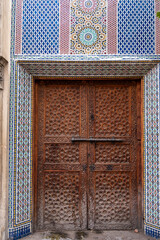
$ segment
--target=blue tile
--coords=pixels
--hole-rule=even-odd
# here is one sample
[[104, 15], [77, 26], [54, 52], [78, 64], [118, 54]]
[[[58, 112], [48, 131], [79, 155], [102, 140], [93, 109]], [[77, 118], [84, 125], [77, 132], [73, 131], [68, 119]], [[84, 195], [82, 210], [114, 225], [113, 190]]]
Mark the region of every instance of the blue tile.
[[154, 4], [154, 0], [138, 1], [140, 0], [119, 0], [118, 7], [118, 53], [121, 54], [155, 54], [155, 20], [154, 11], [155, 13]]
[[22, 45], [22, 54], [58, 54], [59, 52], [59, 1], [55, 0], [49, 0], [51, 1], [43, 0], [24, 0], [23, 3], [23, 22]]

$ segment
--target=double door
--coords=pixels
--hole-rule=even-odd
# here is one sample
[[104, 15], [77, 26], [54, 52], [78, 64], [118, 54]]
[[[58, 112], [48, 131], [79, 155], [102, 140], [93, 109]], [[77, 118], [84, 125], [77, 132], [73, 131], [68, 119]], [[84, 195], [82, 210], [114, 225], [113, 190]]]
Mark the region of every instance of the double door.
[[35, 166], [35, 184], [36, 230], [59, 230], [110, 229], [119, 229], [123, 230], [136, 228], [138, 223], [138, 196], [137, 175], [138, 141], [137, 136], [138, 132], [137, 125], [138, 117], [137, 112], [137, 85], [136, 81], [47, 81], [37, 81], [35, 85], [35, 104], [36, 108], [35, 127], [36, 138], [35, 151], [36, 161]]

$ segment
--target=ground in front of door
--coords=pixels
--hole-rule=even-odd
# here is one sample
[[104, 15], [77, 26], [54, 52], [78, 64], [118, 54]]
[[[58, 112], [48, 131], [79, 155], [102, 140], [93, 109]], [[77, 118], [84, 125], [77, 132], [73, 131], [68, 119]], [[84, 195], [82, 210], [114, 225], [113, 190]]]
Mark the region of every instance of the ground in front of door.
[[152, 238], [148, 236], [145, 236], [142, 232], [136, 233], [133, 231], [86, 231], [82, 232], [70, 231], [68, 232], [59, 233], [43, 232], [38, 232], [31, 235], [22, 239], [23, 240], [153, 240], [156, 238]]

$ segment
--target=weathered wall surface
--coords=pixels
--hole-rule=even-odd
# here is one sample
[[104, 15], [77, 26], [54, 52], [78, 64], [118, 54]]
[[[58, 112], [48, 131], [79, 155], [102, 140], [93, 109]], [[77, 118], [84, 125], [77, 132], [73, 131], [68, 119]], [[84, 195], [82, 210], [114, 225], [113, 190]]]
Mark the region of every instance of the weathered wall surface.
[[9, 130], [8, 126], [9, 112], [9, 96], [10, 74], [10, 39], [11, 17], [11, 0], [0, 0], [0, 240], [6, 239], [8, 235], [8, 230], [7, 228], [8, 224], [8, 220], [6, 216], [8, 215], [8, 174], [9, 176], [8, 169], [8, 134]]

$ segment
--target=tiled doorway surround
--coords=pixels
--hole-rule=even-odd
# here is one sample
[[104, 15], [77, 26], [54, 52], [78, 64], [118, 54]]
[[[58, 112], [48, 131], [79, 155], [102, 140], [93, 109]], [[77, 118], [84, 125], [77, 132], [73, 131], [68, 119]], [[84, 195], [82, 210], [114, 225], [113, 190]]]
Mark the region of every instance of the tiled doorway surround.
[[[71, 77], [72, 79], [84, 76], [91, 78], [93, 77], [121, 79], [138, 78], [142, 78], [143, 100], [142, 98], [143, 106], [142, 112], [143, 124], [143, 148], [144, 170], [144, 199], [143, 203], [144, 209], [144, 228], [146, 233], [152, 236], [160, 236], [159, 223], [159, 136], [159, 66], [158, 61], [146, 61], [142, 60], [128, 61], [116, 61], [110, 60], [100, 61], [96, 61], [97, 57], [93, 57], [89, 58], [85, 61], [74, 61], [74, 56], [72, 59], [66, 57], [62, 57], [63, 61], [58, 61], [54, 58], [47, 61], [40, 59], [36, 59], [32, 61], [28, 60], [16, 59], [12, 64], [11, 88], [10, 105], [10, 165], [9, 188], [9, 235], [15, 239], [26, 235], [32, 232], [33, 193], [32, 184], [32, 125], [33, 79], [37, 77], [42, 78], [47, 77], [61, 79], [64, 77]], [[77, 59], [81, 57], [76, 57]]]

